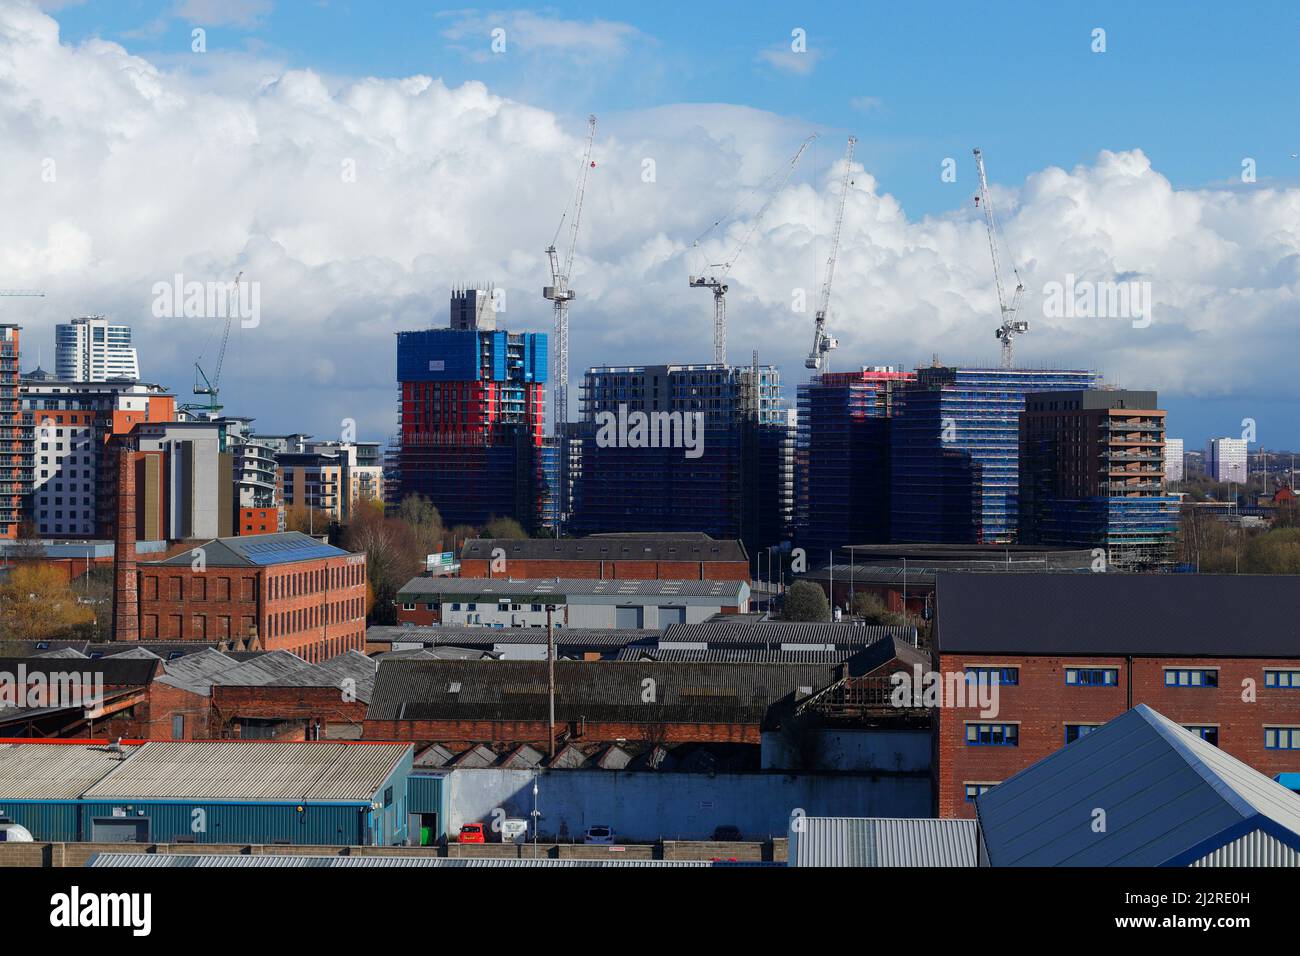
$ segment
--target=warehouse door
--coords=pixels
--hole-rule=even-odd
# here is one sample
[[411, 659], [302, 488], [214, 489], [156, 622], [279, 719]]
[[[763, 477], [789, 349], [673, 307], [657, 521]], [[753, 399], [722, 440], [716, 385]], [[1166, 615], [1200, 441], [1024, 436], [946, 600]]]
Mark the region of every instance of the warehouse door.
[[149, 843], [149, 834], [150, 822], [148, 818], [109, 817], [111, 818], [92, 818], [91, 842], [116, 843]]
[[678, 623], [684, 624], [686, 621], [686, 608], [683, 606], [660, 606], [658, 609], [658, 626], [662, 628], [668, 625]]
[[616, 628], [631, 628], [638, 629], [643, 627], [643, 608], [639, 606], [617, 606], [616, 611]]

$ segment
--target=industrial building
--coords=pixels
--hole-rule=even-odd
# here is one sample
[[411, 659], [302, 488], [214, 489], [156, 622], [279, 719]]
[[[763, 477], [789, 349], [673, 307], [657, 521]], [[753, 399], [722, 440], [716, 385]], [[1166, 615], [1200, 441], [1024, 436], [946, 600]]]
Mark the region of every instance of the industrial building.
[[1167, 494], [1165, 482], [1165, 412], [1159, 409], [1155, 391], [1095, 390], [1028, 394], [1020, 424], [1019, 502], [1019, 539], [1022, 544], [1102, 549], [1107, 563], [1121, 570], [1160, 570], [1172, 566], [1179, 519], [1177, 497]]
[[[213, 539], [186, 548], [167, 559], [135, 563], [133, 556], [119, 555], [118, 574], [138, 579], [138, 637], [145, 640], [203, 641], [257, 638], [265, 650], [289, 650], [314, 663], [349, 650], [364, 650], [367, 582], [365, 555], [346, 552], [295, 531], [256, 536]], [[118, 588], [118, 604], [130, 599], [134, 589]], [[133, 639], [117, 633], [116, 640]]]
[[1295, 729], [1300, 688], [1300, 653], [1293, 636], [1300, 609], [1300, 587], [1295, 576], [1156, 574], [955, 574], [939, 576], [933, 637], [938, 674], [972, 686], [997, 682], [996, 715], [987, 714], [971, 696], [936, 709], [936, 796], [938, 816], [973, 816], [977, 796], [1139, 704], [1147, 704], [1218, 748], [1268, 776], [1300, 772], [1300, 730]]
[[575, 428], [581, 442], [580, 473], [572, 476], [574, 513], [570, 529], [579, 536], [607, 532], [703, 532], [717, 538], [742, 539], [749, 556], [788, 539], [793, 519], [793, 435], [783, 402], [779, 369], [769, 365], [732, 366], [710, 364], [613, 367], [588, 368], [581, 385], [581, 421]]
[[817, 555], [851, 542], [886, 543], [890, 541], [890, 453], [889, 427], [909, 383], [916, 374], [880, 365], [849, 372], [819, 374], [799, 386], [796, 451], [796, 537], [798, 545]]
[[796, 867], [977, 867], [979, 839], [975, 821], [927, 818], [868, 818], [812, 816], [797, 814], [791, 817], [788, 838], [788, 866]]
[[473, 625], [488, 627], [545, 627], [550, 617], [555, 627], [616, 628], [659, 628], [674, 623], [699, 623], [720, 612], [748, 611], [750, 592], [748, 582], [655, 579], [647, 580], [460, 578], [417, 576], [401, 587], [396, 598], [399, 623]]
[[918, 369], [915, 383], [908, 384], [900, 410], [891, 419], [891, 536], [895, 543], [1014, 543], [1018, 527], [1019, 420], [1030, 392], [1089, 389], [1097, 386], [1098, 376], [1092, 371], [1009, 368], [979, 368], [932, 366]]
[[977, 797], [981, 866], [1104, 866], [1149, 867], [1300, 866], [1300, 797], [1143, 703], [1138, 705]]
[[715, 580], [750, 581], [750, 559], [740, 540], [719, 540], [699, 532], [675, 534], [602, 534], [576, 539], [469, 539], [461, 546], [459, 575], [466, 577], [634, 579]]
[[333, 845], [397, 845], [407, 840], [406, 783], [413, 762], [411, 745], [330, 742], [184, 741], [109, 744], [105, 741], [0, 742], [0, 817], [25, 827], [37, 841], [72, 842]]

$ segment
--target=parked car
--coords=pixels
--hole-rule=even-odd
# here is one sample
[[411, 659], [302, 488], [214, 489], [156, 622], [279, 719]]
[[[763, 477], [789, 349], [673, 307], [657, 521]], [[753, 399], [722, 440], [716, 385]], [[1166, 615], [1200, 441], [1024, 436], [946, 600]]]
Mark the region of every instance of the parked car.
[[603, 845], [612, 845], [614, 842], [614, 833], [612, 827], [608, 825], [592, 825], [587, 828], [583, 840], [584, 844]]
[[462, 844], [481, 844], [486, 843], [485, 826], [481, 823], [468, 823], [461, 826], [457, 841]]
[[724, 842], [736, 842], [743, 840], [741, 832], [737, 826], [731, 825], [719, 825], [715, 830], [712, 837], [713, 841]]

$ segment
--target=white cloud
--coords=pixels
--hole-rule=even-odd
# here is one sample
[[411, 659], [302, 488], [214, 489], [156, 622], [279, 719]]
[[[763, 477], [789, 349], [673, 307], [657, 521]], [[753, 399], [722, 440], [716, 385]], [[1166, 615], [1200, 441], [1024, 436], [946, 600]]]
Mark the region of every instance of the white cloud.
[[273, 7], [271, 0], [178, 0], [174, 8], [174, 15], [191, 23], [202, 26], [232, 26], [247, 29], [255, 28], [262, 23]]
[[[0, 299], [0, 318], [25, 325], [25, 368], [52, 347], [54, 322], [102, 311], [134, 325], [145, 375], [186, 393], [212, 323], [150, 317], [151, 288], [178, 273], [201, 280], [231, 278], [238, 270], [261, 285], [261, 325], [234, 331], [221, 389], [229, 412], [256, 416], [264, 430], [334, 433], [343, 418], [356, 418], [364, 435], [380, 438], [394, 430], [394, 331], [445, 324], [447, 291], [453, 283], [492, 280], [507, 290], [506, 326], [549, 331], [552, 310], [539, 293], [548, 276], [545, 258], [581, 154], [584, 123], [498, 96], [480, 82], [450, 88], [436, 78], [332, 80], [262, 61], [208, 53], [196, 75], [179, 58], [161, 66], [100, 40], [61, 45], [54, 22], [28, 6], [0, 5], [0, 131], [6, 143], [6, 174], [0, 184], [0, 286], [45, 288], [47, 300]], [[1016, 343], [1020, 361], [1099, 365], [1121, 384], [1186, 395], [1227, 394], [1298, 397], [1291, 353], [1300, 319], [1300, 189], [1176, 189], [1135, 150], [1108, 152], [1072, 170], [1051, 167], [994, 194], [1027, 286], [1032, 333]], [[600, 362], [707, 361], [711, 355], [711, 299], [686, 283], [698, 260], [690, 242], [788, 158], [807, 130], [782, 117], [743, 107], [691, 104], [601, 118], [574, 280], [573, 369]], [[836, 367], [930, 359], [996, 361], [996, 307], [988, 252], [968, 164], [960, 169], [949, 215], [913, 220], [864, 168], [853, 174], [832, 309]], [[808, 161], [770, 208], [732, 275], [729, 303], [731, 357], [779, 362], [790, 382], [801, 378], [839, 178], [827, 162], [842, 146], [823, 140], [820, 181]], [[1048, 319], [1042, 315], [1042, 288], [1069, 273], [1096, 282], [1136, 274], [1153, 283], [1155, 320], [1144, 330], [1118, 319]], [[704, 245], [708, 262], [730, 255], [744, 222]], [[796, 288], [807, 290], [809, 312], [790, 311]], [[646, 158], [655, 160], [655, 182], [641, 179]], [[864, 142], [857, 156], [870, 167], [872, 150]], [[41, 178], [53, 159], [54, 182]]]
[[787, 44], [781, 44], [761, 51], [758, 56], [760, 61], [782, 72], [803, 76], [811, 74], [820, 58], [820, 53], [815, 49], [795, 51]]
[[611, 59], [624, 56], [631, 42], [644, 44], [652, 41], [630, 24], [596, 18], [589, 21], [570, 20], [526, 10], [486, 13], [470, 10], [440, 14], [451, 22], [441, 33], [473, 56], [483, 59], [492, 54], [493, 30], [504, 29], [505, 53], [517, 49], [528, 54], [562, 55], [576, 60]]

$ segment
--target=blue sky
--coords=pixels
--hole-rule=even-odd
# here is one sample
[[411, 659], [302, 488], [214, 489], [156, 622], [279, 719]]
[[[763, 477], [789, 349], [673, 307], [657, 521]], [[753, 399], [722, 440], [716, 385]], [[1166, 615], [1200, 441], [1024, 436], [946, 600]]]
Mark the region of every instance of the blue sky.
[[[909, 224], [970, 223], [970, 146], [983, 147], [994, 183], [1015, 190], [1046, 169], [1096, 168], [1099, 152], [1139, 150], [1173, 189], [1232, 195], [1300, 187], [1300, 84], [1300, 5], [1281, 1], [1230, 5], [1212, 2], [892, 3], [567, 3], [477, 10], [452, 4], [266, 0], [55, 0], [42, 4], [57, 20], [64, 45], [102, 37], [165, 70], [197, 76], [231, 70], [218, 84], [224, 92], [291, 69], [312, 70], [332, 92], [361, 77], [431, 76], [454, 88], [475, 80], [496, 95], [554, 114], [566, 130], [579, 130], [588, 111], [625, 140], [667, 111], [695, 103], [761, 110], [761, 122], [735, 109], [717, 115], [756, 136], [776, 126], [772, 156], [813, 128], [823, 134], [794, 180], [825, 193], [846, 132], [859, 136], [857, 158], [874, 179], [874, 193], [895, 199]], [[1174, 427], [1194, 447], [1213, 434], [1238, 434], [1242, 418], [1256, 418], [1265, 447], [1300, 447], [1297, 383], [1276, 353], [1294, 353], [1297, 325], [1279, 323], [1267, 310], [1293, 314], [1295, 255], [1260, 267], [1278, 277], [1267, 308], [1260, 306], [1242, 349], [1268, 353], [1273, 365], [1257, 378], [1247, 353], [1216, 383], [1214, 365], [1231, 333], [1185, 320], [1183, 338], [1163, 341], [1158, 358], [1143, 362], [1123, 338], [1096, 346], [1099, 364], [1128, 387], [1159, 386]], [[588, 362], [671, 361], [671, 341], [636, 350], [611, 334], [598, 341], [575, 324], [575, 371]], [[892, 360], [913, 365], [937, 349], [921, 334], [904, 344], [882, 331], [844, 354], [838, 367]], [[1232, 320], [1227, 286], [1253, 283], [1250, 249], [1230, 277], [1205, 279], [1200, 312]], [[302, 428], [290, 418], [302, 408], [248, 409], [267, 430]], [[939, 164], [954, 156], [965, 171], [957, 184], [941, 181]], [[210, 58], [190, 56], [191, 29], [204, 27]], [[490, 29], [505, 24], [510, 55], [492, 54]], [[1058, 353], [1044, 335], [1025, 342], [1044, 361]], [[1092, 358], [1081, 345], [1060, 341], [1063, 362]], [[364, 387], [379, 393], [390, 388], [391, 372], [384, 368]], [[545, 329], [544, 302], [531, 302], [528, 323]], [[165, 370], [183, 384], [186, 361], [169, 357]], [[803, 371], [783, 353], [781, 363], [791, 385]], [[805, 31], [807, 53], [789, 52], [795, 29]], [[1245, 157], [1256, 163], [1257, 182], [1241, 183]], [[1175, 362], [1178, 370], [1143, 378], [1154, 363]], [[806, 259], [814, 272], [826, 249], [814, 243]], [[320, 360], [319, 382], [330, 381], [336, 361]], [[1105, 30], [1105, 52], [1093, 52], [1095, 28]], [[688, 225], [655, 223], [673, 239]], [[618, 253], [624, 261], [637, 250], [630, 238]], [[1122, 272], [1122, 249], [1105, 262]], [[379, 412], [357, 415], [380, 429]], [[1243, 245], [1230, 229], [1223, 246]], [[988, 254], [974, 247], [971, 269]], [[711, 185], [700, 181], [696, 194], [708, 197]], [[599, 231], [601, 210], [596, 206], [591, 229]], [[993, 341], [981, 327], [979, 347]]]
[[[1047, 165], [1071, 166], [1091, 159], [1099, 149], [1141, 148], [1177, 187], [1234, 182], [1243, 156], [1257, 158], [1260, 179], [1300, 180], [1292, 153], [1300, 152], [1300, 85], [1294, 71], [1300, 49], [1300, 6], [1292, 2], [1135, 2], [841, 3], [724, 2], [716, 3], [552, 3], [536, 10], [561, 21], [626, 23], [638, 31], [618, 58], [587, 58], [579, 53], [475, 58], [491, 43], [488, 35], [451, 40], [444, 34], [468, 17], [465, 6], [408, 1], [378, 3], [282, 0], [245, 22], [207, 26], [209, 49], [231, 45], [274, 56], [293, 66], [355, 76], [441, 75], [449, 84], [481, 79], [496, 91], [567, 115], [605, 114], [675, 103], [737, 103], [800, 119], [816, 129], [854, 131], [863, 139], [858, 153], [911, 216], [938, 212], [954, 206], [953, 185], [940, 183], [936, 166], [943, 156], [966, 157], [973, 142], [998, 159], [996, 177], [1014, 182]], [[214, 18], [175, 16], [176, 2], [92, 0], [58, 12], [65, 40], [104, 36], [146, 56], [187, 51], [191, 29]], [[760, 53], [788, 49], [794, 28], [804, 29], [813, 64], [806, 74], [771, 67]], [[1106, 52], [1092, 52], [1092, 30], [1106, 30]], [[486, 8], [477, 15], [490, 22], [503, 16]], [[163, 33], [148, 35], [156, 21], [166, 22]]]

